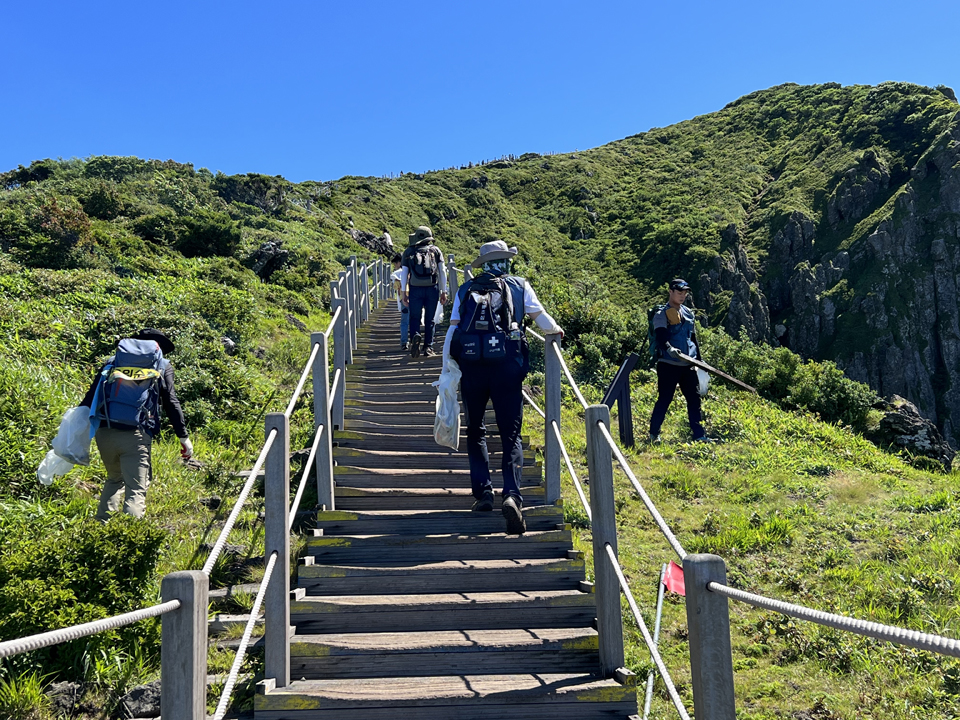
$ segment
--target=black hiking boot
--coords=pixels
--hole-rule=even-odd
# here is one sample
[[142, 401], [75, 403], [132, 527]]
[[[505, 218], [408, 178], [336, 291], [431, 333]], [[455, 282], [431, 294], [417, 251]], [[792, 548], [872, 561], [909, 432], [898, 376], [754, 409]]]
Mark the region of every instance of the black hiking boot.
[[415, 359], [420, 356], [420, 348], [422, 339], [419, 333], [413, 337], [411, 348], [411, 357]]
[[402, 351], [408, 351], [409, 349], [409, 343], [405, 342], [406, 343], [402, 343], [401, 348]]
[[427, 345], [423, 353], [425, 357], [435, 357], [437, 354], [431, 345]]
[[511, 535], [521, 535], [525, 533], [526, 528], [522, 513], [522, 502], [516, 496], [510, 495], [503, 499], [502, 504], [502, 513], [506, 521], [506, 534]]
[[471, 509], [472, 511], [489, 512], [493, 510], [494, 502], [493, 490], [486, 490], [480, 498], [475, 501]]

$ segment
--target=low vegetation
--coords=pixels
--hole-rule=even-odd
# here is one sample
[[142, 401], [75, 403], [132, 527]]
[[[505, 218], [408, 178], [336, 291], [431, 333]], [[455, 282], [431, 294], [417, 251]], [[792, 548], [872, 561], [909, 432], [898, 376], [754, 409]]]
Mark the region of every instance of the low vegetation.
[[[876, 147], [900, 174], [952, 106], [944, 91], [893, 84], [882, 89], [786, 86], [743, 99], [720, 114], [636, 136], [587, 153], [518, 159], [391, 180], [366, 177], [298, 184], [255, 174], [229, 177], [175, 162], [108, 157], [36, 162], [0, 175], [0, 501], [0, 638], [6, 639], [119, 613], [156, 602], [164, 573], [201, 566], [242, 484], [233, 472], [249, 465], [262, 440], [262, 412], [281, 408], [305, 359], [309, 330], [324, 329], [329, 319], [329, 281], [350, 255], [375, 257], [363, 244], [386, 229], [399, 240], [414, 226], [428, 222], [459, 264], [473, 257], [479, 243], [497, 236], [522, 248], [517, 270], [528, 277], [566, 332], [568, 359], [588, 398], [596, 402], [626, 353], [646, 354], [646, 312], [671, 274], [695, 273], [718, 258], [720, 227], [745, 220], [736, 208], [754, 208], [745, 226], [751, 252], [762, 260], [765, 234], [796, 203], [822, 203], [811, 173], [786, 173], [816, 146], [825, 157], [817, 172], [831, 179], [866, 147]], [[868, 387], [849, 381], [833, 363], [806, 363], [791, 352], [704, 330], [704, 353], [713, 363], [759, 388], [759, 398], [715, 386], [705, 405], [707, 429], [718, 445], [690, 445], [678, 405], [668, 418], [662, 445], [637, 447], [630, 455], [635, 470], [689, 551], [716, 552], [726, 558], [732, 583], [770, 596], [957, 637], [960, 543], [954, 475], [924, 473], [863, 440], [876, 398]], [[735, 605], [733, 611], [739, 704], [743, 718], [951, 718], [960, 713], [960, 670], [954, 661], [827, 631]], [[145, 520], [92, 521], [104, 473], [98, 457], [44, 489], [33, 476], [66, 409], [75, 405], [116, 341], [145, 325], [168, 331], [179, 346], [172, 359], [201, 471], [179, 462], [179, 444], [166, 429], [154, 445], [154, 477]], [[126, 688], [157, 677], [159, 622], [151, 622], [0, 662], [0, 717], [56, 717], [43, 691], [54, 681], [84, 681], [78, 716], [110, 715]], [[645, 612], [653, 607], [656, 575], [668, 549], [621, 475], [617, 503], [622, 556]], [[252, 498], [210, 578], [215, 587], [262, 577], [262, 501]], [[664, 653], [688, 702], [683, 604], [670, 596], [665, 610]], [[653, 375], [642, 366], [632, 377], [639, 437], [654, 399]], [[583, 427], [570, 394], [563, 419], [571, 453], [585, 476]], [[307, 394], [294, 411], [292, 446], [306, 445], [312, 399]], [[629, 664], [642, 675], [650, 665], [628, 618]], [[567, 512], [589, 554], [589, 530], [568, 487]], [[258, 661], [250, 659], [238, 705], [249, 703]], [[233, 654], [211, 649], [210, 671], [226, 673]], [[534, 346], [533, 392], [542, 384], [542, 353]], [[655, 712], [671, 713], [660, 688]], [[908, 130], [891, 130], [909, 109]], [[543, 433], [535, 417], [528, 416], [531, 436]]]

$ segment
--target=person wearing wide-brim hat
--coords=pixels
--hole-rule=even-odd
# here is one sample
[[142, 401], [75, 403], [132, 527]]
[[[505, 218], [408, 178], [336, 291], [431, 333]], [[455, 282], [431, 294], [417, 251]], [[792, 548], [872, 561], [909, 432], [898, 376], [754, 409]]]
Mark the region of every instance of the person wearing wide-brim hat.
[[[408, 305], [410, 318], [411, 354], [413, 358], [419, 357], [422, 348], [426, 357], [435, 356], [432, 346], [435, 327], [435, 318], [438, 302], [441, 306], [446, 303], [447, 296], [445, 290], [447, 281], [442, 252], [436, 246], [431, 229], [426, 226], [420, 226], [408, 237], [408, 246], [402, 254], [401, 265], [401, 287], [403, 291], [403, 303]], [[423, 314], [424, 333], [420, 335], [421, 313]]]
[[695, 367], [681, 357], [680, 353], [700, 360], [694, 313], [684, 304], [691, 287], [684, 279], [676, 278], [669, 283], [668, 303], [660, 307], [654, 314], [652, 320], [656, 341], [658, 396], [650, 420], [650, 443], [660, 442], [660, 431], [678, 385], [687, 403], [688, 419], [694, 441], [710, 442], [702, 425], [701, 402], [699, 391], [699, 382]]
[[[111, 514], [121, 509], [126, 514], [140, 517], [145, 513], [146, 494], [152, 478], [151, 450], [153, 437], [159, 432], [161, 404], [181, 444], [181, 456], [185, 462], [193, 457], [193, 448], [187, 432], [184, 415], [175, 391], [173, 366], [165, 356], [175, 352], [175, 344], [165, 333], [153, 328], [144, 328], [131, 337], [118, 343], [117, 354], [107, 360], [98, 372], [80, 406], [91, 408], [91, 421], [97, 426], [95, 437], [107, 474], [96, 517], [105, 522]], [[141, 403], [129, 418], [111, 407], [111, 399], [106, 397], [105, 389], [111, 381], [127, 383], [139, 389], [134, 396], [142, 398]], [[135, 366], [120, 366], [125, 362], [137, 362]], [[119, 415], [125, 422], [117, 421]]]
[[494, 493], [490, 475], [484, 415], [488, 399], [493, 404], [502, 445], [502, 509], [508, 535], [525, 533], [520, 486], [523, 463], [521, 436], [523, 407], [522, 382], [530, 368], [523, 319], [525, 315], [533, 319], [544, 333], [563, 335], [563, 331], [552, 317], [545, 312], [534, 290], [525, 279], [510, 274], [512, 260], [518, 253], [517, 247], [510, 247], [502, 240], [484, 243], [472, 266], [481, 272], [461, 286], [453, 303], [449, 328], [444, 345], [444, 364], [457, 363], [462, 373], [460, 388], [467, 421], [467, 449], [475, 511], [491, 511], [494, 506]]

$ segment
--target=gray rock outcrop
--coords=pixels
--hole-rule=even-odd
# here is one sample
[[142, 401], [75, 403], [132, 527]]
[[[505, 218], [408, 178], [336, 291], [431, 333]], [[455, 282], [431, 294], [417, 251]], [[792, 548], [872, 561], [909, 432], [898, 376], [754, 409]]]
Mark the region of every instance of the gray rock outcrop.
[[271, 275], [288, 261], [290, 254], [288, 250], [282, 248], [282, 240], [264, 242], [247, 260], [248, 265], [264, 282], [269, 281]]
[[[878, 428], [867, 436], [876, 444], [906, 451], [911, 458], [929, 458], [940, 464], [946, 472], [950, 471], [956, 453], [946, 441], [934, 423], [922, 417], [914, 404], [898, 396], [893, 396], [889, 401]], [[925, 465], [914, 460], [914, 464]]]
[[126, 718], [157, 718], [160, 714], [160, 701], [161, 689], [160, 680], [150, 683], [135, 687], [122, 698], [121, 705]]
[[396, 251], [387, 241], [386, 237], [382, 234], [378, 236], [372, 233], [365, 231], [351, 228], [346, 231], [358, 244], [384, 257], [391, 258]]

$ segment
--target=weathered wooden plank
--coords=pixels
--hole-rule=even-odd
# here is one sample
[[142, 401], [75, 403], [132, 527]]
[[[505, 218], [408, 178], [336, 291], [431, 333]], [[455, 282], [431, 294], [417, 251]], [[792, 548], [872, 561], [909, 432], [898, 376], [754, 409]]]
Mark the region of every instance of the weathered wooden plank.
[[[474, 501], [470, 487], [420, 488], [356, 488], [337, 485], [335, 493], [337, 507], [343, 510], [406, 509], [438, 510], [451, 509], [469, 509]], [[542, 505], [545, 497], [545, 490], [541, 484], [523, 488], [525, 511], [529, 506]]]
[[446, 561], [403, 566], [380, 566], [313, 565], [299, 567], [298, 586], [307, 590], [311, 596], [356, 594], [395, 594], [556, 590], [579, 589], [579, 583], [586, 578], [583, 560], [554, 559]]
[[541, 674], [529, 675], [480, 675], [407, 678], [380, 678], [341, 680], [318, 680], [295, 683], [290, 688], [278, 688], [267, 695], [257, 696], [256, 712], [267, 710], [345, 709], [362, 707], [368, 709], [388, 706], [397, 709], [466, 704], [470, 706], [488, 703], [503, 707], [543, 704], [556, 705], [587, 702], [627, 704], [636, 697], [634, 688], [623, 686], [613, 680], [603, 680], [589, 675]]

